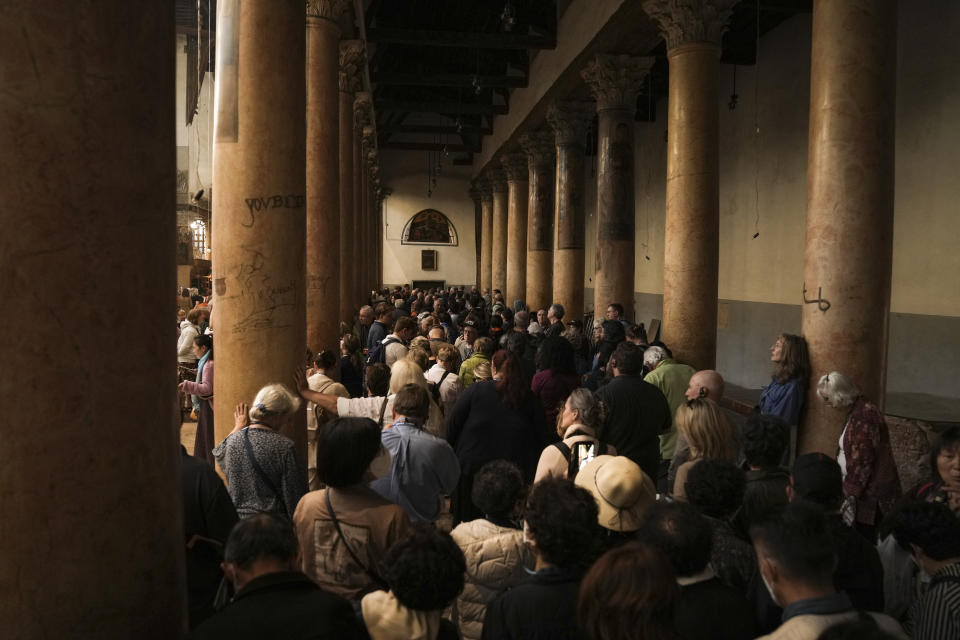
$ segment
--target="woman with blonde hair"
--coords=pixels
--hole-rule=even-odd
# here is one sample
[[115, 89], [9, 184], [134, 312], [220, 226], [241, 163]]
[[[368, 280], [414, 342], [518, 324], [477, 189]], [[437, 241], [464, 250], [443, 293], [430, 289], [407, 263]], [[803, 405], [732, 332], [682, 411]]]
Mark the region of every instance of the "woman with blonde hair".
[[722, 460], [736, 464], [739, 454], [739, 439], [734, 428], [716, 403], [708, 398], [697, 398], [680, 405], [676, 413], [674, 421], [678, 432], [688, 442], [690, 449], [690, 459], [678, 467], [673, 489], [673, 496], [679, 500], [686, 500], [685, 487], [687, 475], [692, 467], [701, 460]]
[[270, 384], [259, 390], [250, 408], [244, 404], [237, 405], [235, 412], [235, 429], [212, 452], [227, 480], [228, 490], [240, 518], [245, 518], [261, 513], [271, 513], [290, 521], [299, 500], [307, 491], [306, 471], [300, 466], [294, 442], [279, 432], [297, 414], [301, 403], [298, 397], [281, 384]]

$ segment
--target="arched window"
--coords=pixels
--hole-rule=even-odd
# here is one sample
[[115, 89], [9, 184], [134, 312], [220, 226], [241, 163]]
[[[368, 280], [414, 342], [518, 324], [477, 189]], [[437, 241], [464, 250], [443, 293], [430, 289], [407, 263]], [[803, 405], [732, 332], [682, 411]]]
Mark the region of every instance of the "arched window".
[[402, 232], [401, 243], [412, 245], [441, 245], [458, 246], [457, 232], [448, 218], [442, 213], [433, 209], [426, 209], [419, 212], [409, 219]]

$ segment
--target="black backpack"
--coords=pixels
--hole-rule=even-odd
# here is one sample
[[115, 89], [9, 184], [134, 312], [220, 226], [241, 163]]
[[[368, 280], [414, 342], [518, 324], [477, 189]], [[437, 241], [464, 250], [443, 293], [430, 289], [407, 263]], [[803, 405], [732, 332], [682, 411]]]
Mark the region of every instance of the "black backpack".
[[367, 366], [377, 363], [385, 363], [386, 351], [387, 346], [394, 343], [399, 343], [400, 340], [391, 336], [388, 336], [377, 344], [373, 349], [369, 351], [366, 363]]
[[[579, 461], [574, 451], [564, 441], [556, 442], [551, 445], [558, 449], [568, 461], [568, 468], [566, 478], [573, 481], [579, 471]], [[596, 456], [603, 455], [607, 455], [609, 450], [609, 445], [593, 438], [592, 442], [596, 445]], [[571, 437], [577, 435], [589, 435], [580, 431], [571, 434]]]
[[444, 413], [444, 408], [441, 401], [440, 388], [444, 380], [451, 372], [449, 371], [445, 371], [438, 382], [432, 382], [428, 381], [427, 387], [435, 403], [440, 410], [442, 416]]

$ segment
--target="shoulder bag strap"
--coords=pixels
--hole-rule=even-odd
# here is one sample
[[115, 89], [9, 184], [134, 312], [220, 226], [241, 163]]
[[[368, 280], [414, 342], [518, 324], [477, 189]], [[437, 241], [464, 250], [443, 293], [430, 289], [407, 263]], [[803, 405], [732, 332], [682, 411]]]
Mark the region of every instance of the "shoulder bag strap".
[[378, 426], [382, 425], [386, 407], [389, 397], [384, 397], [384, 399], [380, 409], [378, 422]]
[[444, 380], [451, 372], [452, 371], [446, 370], [442, 375], [438, 383], [437, 384], [438, 390], [442, 384]]
[[244, 443], [247, 455], [257, 474], [283, 503], [283, 497], [273, 481], [269, 477], [262, 468], [257, 459], [252, 446], [249, 435], [249, 427], [244, 429]]
[[325, 501], [328, 513], [336, 529], [338, 536], [352, 559], [377, 585], [384, 588], [388, 588], [384, 580], [364, 564], [355, 553], [345, 538], [338, 519], [332, 505], [330, 495], [330, 488], [325, 489]]

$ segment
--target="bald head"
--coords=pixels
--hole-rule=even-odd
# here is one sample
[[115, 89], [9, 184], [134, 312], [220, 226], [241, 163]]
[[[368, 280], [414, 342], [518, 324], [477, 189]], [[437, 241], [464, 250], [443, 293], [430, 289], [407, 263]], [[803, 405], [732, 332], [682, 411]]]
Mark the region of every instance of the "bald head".
[[723, 397], [724, 389], [724, 381], [721, 375], [717, 372], [713, 370], [702, 370], [695, 373], [691, 376], [688, 388], [686, 391], [686, 396], [689, 401], [700, 397], [705, 397], [717, 402]]
[[442, 340], [446, 340], [446, 332], [442, 327], [436, 326], [429, 330], [428, 338], [432, 340], [437, 339]]

